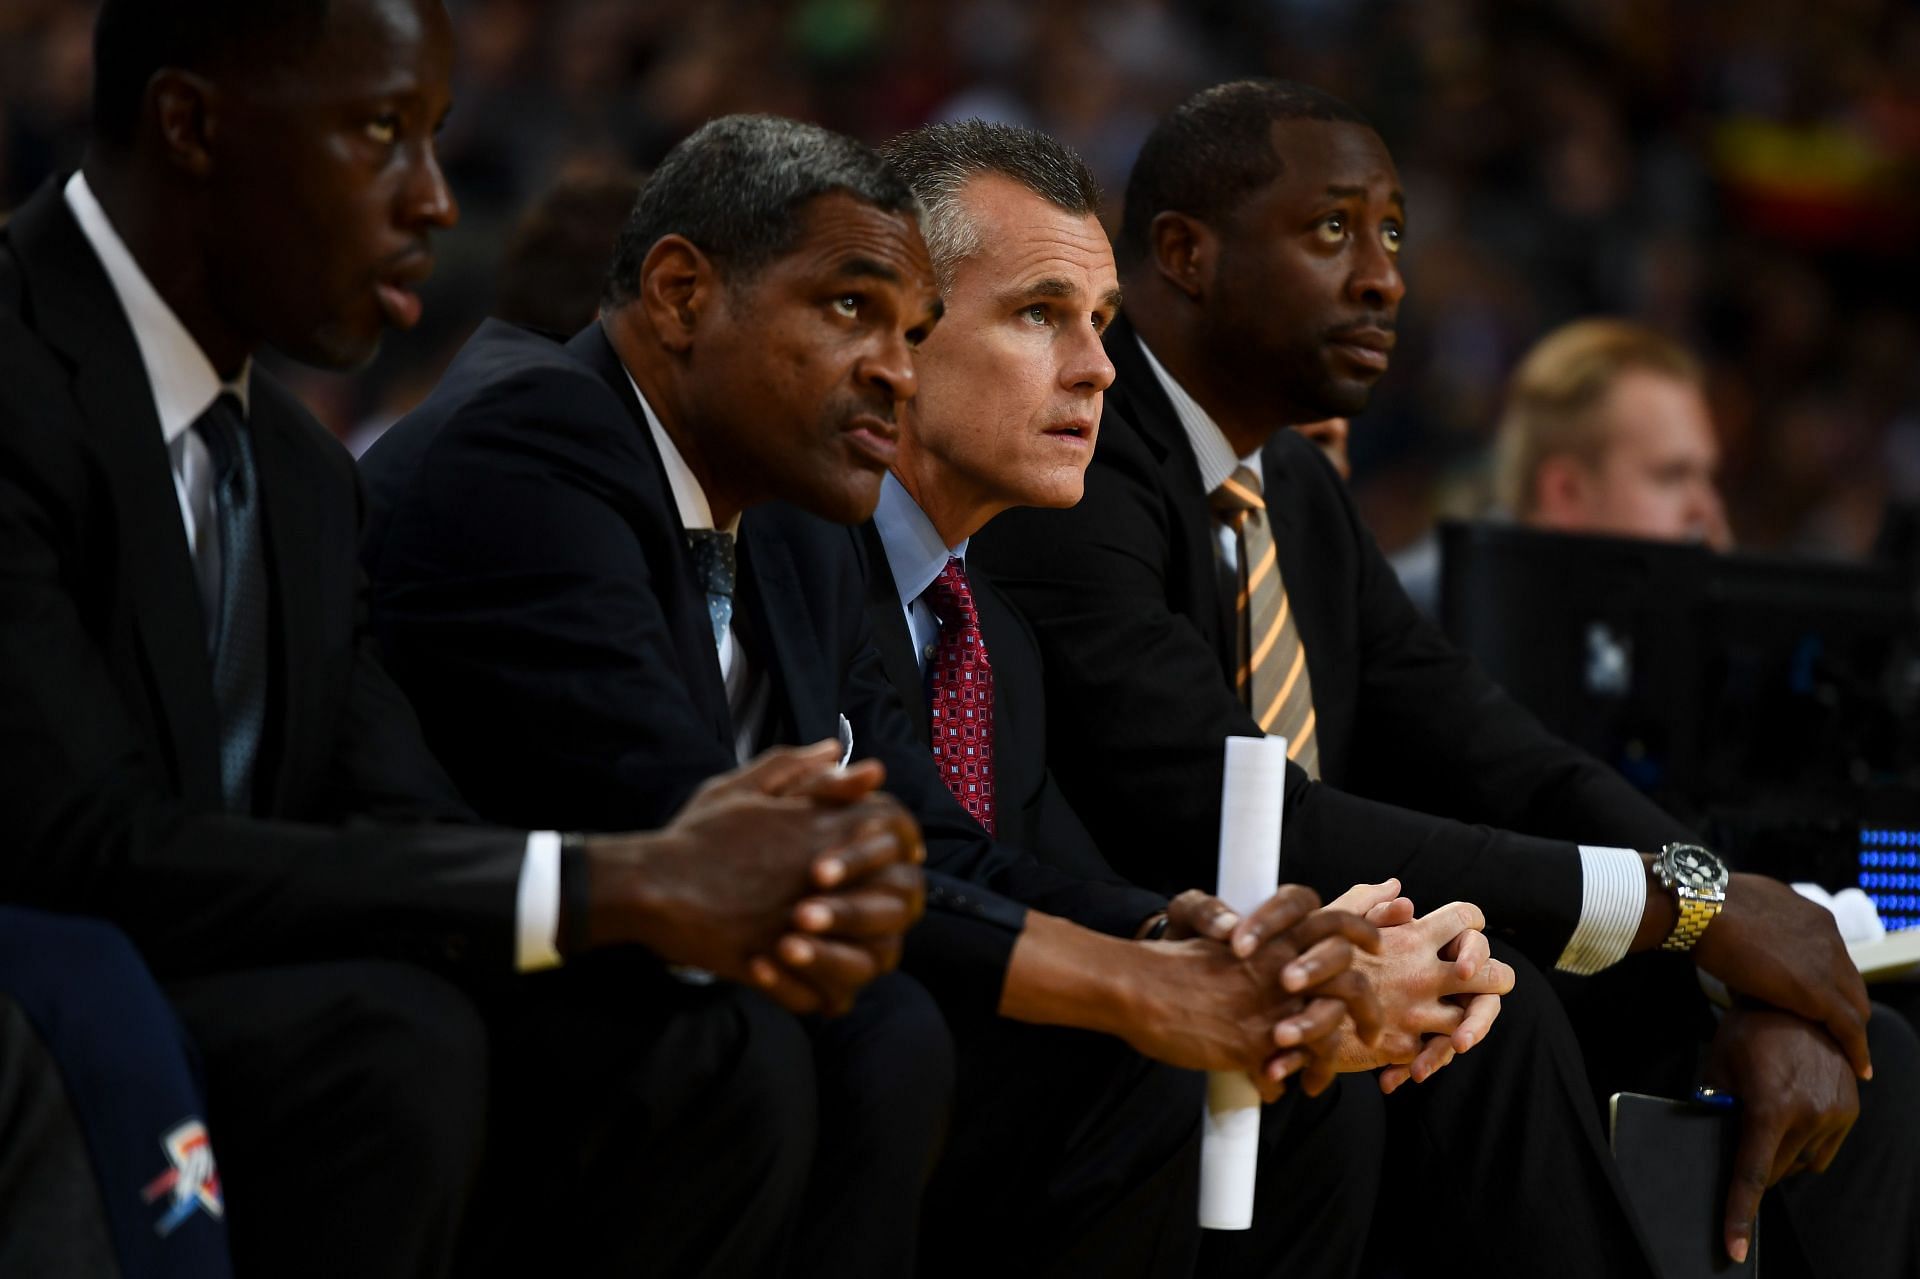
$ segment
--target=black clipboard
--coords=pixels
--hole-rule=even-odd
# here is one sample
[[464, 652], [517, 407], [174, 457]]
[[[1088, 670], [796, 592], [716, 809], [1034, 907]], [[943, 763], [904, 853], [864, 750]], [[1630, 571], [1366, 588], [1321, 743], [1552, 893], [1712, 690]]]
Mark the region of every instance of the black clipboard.
[[1757, 1276], [1760, 1238], [1759, 1224], [1756, 1220], [1746, 1262], [1737, 1265], [1726, 1255], [1723, 1238], [1724, 1213], [1738, 1133], [1737, 1115], [1730, 1107], [1623, 1092], [1614, 1094], [1610, 1103], [1611, 1145], [1629, 1202], [1665, 1279], [1722, 1279], [1726, 1276]]

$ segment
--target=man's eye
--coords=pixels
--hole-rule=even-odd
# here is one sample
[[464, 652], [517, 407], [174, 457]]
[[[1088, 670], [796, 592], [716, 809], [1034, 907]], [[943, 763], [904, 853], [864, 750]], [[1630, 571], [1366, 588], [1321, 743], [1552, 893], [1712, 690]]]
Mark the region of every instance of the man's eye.
[[860, 308], [860, 299], [855, 295], [844, 295], [834, 299], [831, 304], [833, 311], [844, 318], [856, 318]]
[[1022, 309], [1021, 316], [1034, 324], [1043, 325], [1050, 323], [1051, 317], [1049, 309], [1043, 305], [1036, 304]]
[[1321, 221], [1315, 229], [1319, 238], [1325, 243], [1338, 243], [1346, 235], [1346, 223], [1344, 215], [1335, 214]]
[[399, 121], [396, 115], [389, 113], [374, 118], [366, 126], [366, 133], [371, 140], [383, 146], [390, 146], [397, 140]]
[[1403, 228], [1393, 224], [1386, 224], [1382, 230], [1383, 243], [1390, 254], [1398, 254], [1401, 250], [1405, 234]]

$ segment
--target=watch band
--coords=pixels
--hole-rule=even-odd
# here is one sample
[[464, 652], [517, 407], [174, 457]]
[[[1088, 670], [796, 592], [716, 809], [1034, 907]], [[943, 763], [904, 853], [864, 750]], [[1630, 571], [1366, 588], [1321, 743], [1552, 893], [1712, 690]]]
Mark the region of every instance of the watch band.
[[1687, 952], [1691, 950], [1720, 911], [1724, 902], [1683, 893], [1677, 896], [1678, 916], [1673, 931], [1663, 943], [1661, 949], [1670, 952]]

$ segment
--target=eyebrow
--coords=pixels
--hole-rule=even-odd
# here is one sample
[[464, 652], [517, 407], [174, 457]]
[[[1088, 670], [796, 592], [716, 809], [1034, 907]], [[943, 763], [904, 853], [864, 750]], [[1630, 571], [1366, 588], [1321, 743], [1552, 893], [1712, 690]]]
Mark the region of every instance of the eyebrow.
[[[1338, 198], [1363, 198], [1368, 195], [1368, 190], [1364, 186], [1350, 185], [1329, 185], [1326, 189], [1326, 194]], [[1388, 200], [1399, 208], [1404, 215], [1405, 199], [1401, 190], [1396, 188], [1388, 193]]]
[[902, 279], [896, 270], [876, 260], [865, 257], [853, 257], [839, 264], [835, 270], [835, 276], [843, 278], [870, 278], [896, 284]]
[[[1009, 302], [1021, 298], [1033, 297], [1054, 298], [1071, 298], [1079, 295], [1079, 288], [1070, 282], [1059, 278], [1046, 278], [1035, 282], [1006, 290], [1001, 295], [1002, 300]], [[1115, 310], [1119, 309], [1121, 302], [1121, 292], [1118, 288], [1107, 291], [1100, 300], [1100, 304]]]

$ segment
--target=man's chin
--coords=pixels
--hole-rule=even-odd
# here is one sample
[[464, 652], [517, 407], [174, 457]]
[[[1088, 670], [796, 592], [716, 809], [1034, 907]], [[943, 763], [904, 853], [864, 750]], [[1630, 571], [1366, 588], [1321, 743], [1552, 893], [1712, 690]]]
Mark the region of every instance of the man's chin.
[[376, 325], [370, 329], [335, 324], [304, 332], [295, 340], [272, 339], [272, 345], [293, 360], [325, 371], [343, 373], [357, 372], [371, 363], [380, 352], [385, 330]]
[[1302, 422], [1315, 422], [1337, 417], [1352, 418], [1362, 413], [1368, 404], [1379, 377], [1372, 377], [1364, 380], [1349, 376], [1329, 377], [1323, 384], [1308, 409], [1310, 416], [1303, 418]]
[[820, 518], [837, 524], [854, 525], [864, 523], [872, 517], [878, 503], [883, 472], [861, 469], [848, 472], [831, 482], [786, 495], [783, 499]]

